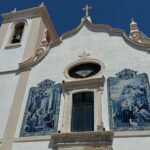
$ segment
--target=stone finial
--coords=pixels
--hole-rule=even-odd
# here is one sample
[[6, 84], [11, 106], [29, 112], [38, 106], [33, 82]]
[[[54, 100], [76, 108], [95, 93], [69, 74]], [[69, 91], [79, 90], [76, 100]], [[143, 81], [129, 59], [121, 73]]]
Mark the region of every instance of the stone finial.
[[18, 10], [15, 8], [10, 12], [14, 13]]
[[130, 28], [130, 33], [134, 32], [135, 31], [139, 31], [139, 29], [137, 25], [137, 23], [134, 19], [134, 18], [131, 19]]
[[43, 7], [44, 6], [44, 2], [42, 2], [39, 6], [39, 7]]
[[136, 21], [135, 23], [134, 18], [131, 18], [131, 24], [136, 24]]

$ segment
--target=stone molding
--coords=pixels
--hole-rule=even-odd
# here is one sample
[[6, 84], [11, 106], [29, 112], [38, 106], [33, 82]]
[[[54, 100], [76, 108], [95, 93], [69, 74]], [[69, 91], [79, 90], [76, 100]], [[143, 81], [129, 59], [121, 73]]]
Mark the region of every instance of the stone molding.
[[104, 84], [105, 80], [104, 76], [100, 78], [84, 79], [69, 81], [63, 81], [63, 90], [64, 100], [63, 117], [61, 128], [61, 133], [64, 133], [71, 132], [71, 125], [72, 107], [72, 98], [73, 94], [79, 93], [82, 92], [93, 92], [94, 94], [94, 131], [99, 131], [103, 130], [102, 113], [102, 108], [101, 103], [102, 97], [101, 99], [102, 92], [103, 91], [99, 89], [103, 89]]
[[[11, 49], [21, 47], [23, 42], [25, 32], [26, 32], [28, 24], [28, 20], [24, 19], [20, 19], [22, 20], [18, 20], [12, 23], [10, 29], [11, 29], [10, 33], [11, 31], [10, 36], [11, 37], [9, 37], [7, 45], [6, 44], [5, 49]], [[12, 41], [15, 30], [15, 26], [19, 23], [23, 23], [22, 22], [24, 23], [24, 27], [21, 39], [22, 40], [18, 43], [11, 43], [11, 41]]]
[[12, 22], [18, 20], [18, 17], [21, 19], [19, 20], [31, 18], [42, 17], [45, 24], [48, 29], [51, 33], [51, 38], [53, 41], [59, 38], [58, 37], [58, 36], [54, 26], [53, 25], [53, 24], [50, 17], [48, 12], [45, 6], [46, 5], [41, 5], [38, 7], [36, 7], [28, 9], [17, 11], [13, 11], [8, 13], [2, 14], [3, 22], [4, 23]]
[[26, 26], [27, 24], [28, 26], [29, 22], [27, 19], [21, 19], [19, 20], [18, 20], [12, 23], [11, 28], [12, 28], [17, 24], [21, 22], [24, 22]]
[[23, 62], [19, 63], [19, 70], [23, 70], [27, 68], [31, 68], [38, 63], [44, 58], [48, 51], [48, 48], [42, 47], [39, 48], [34, 52], [32, 56]]
[[[62, 35], [59, 40], [50, 18], [48, 14], [47, 10], [45, 6], [39, 6], [41, 7], [37, 7], [20, 11], [12, 12], [4, 14], [2, 14], [3, 20], [4, 18], [4, 23], [7, 22], [11, 21], [12, 17], [14, 17], [14, 18], [18, 15], [20, 16], [26, 14], [41, 14], [38, 16], [42, 16], [44, 21], [47, 25], [48, 31], [50, 27], [52, 31], [51, 33], [52, 41], [55, 41], [49, 44], [49, 49], [50, 49], [61, 44], [63, 41], [64, 40], [77, 34], [84, 25], [89, 29], [97, 32], [101, 30], [108, 33], [111, 36], [118, 35], [116, 36], [121, 36], [124, 40], [125, 42], [131, 46], [138, 48], [144, 48], [143, 51], [150, 52], [150, 38], [146, 37], [141, 31], [136, 32], [138, 33], [133, 32], [132, 34], [133, 34], [139, 35], [136, 37], [140, 37], [140, 41], [139, 38], [133, 38], [133, 36], [131, 35], [128, 36], [125, 32], [124, 30], [113, 28], [108, 25], [100, 24], [93, 24], [93, 23], [89, 21], [87, 17], [82, 18], [80, 25], [74, 29], [67, 32]], [[19, 66], [21, 67], [25, 65], [26, 67], [26, 63], [29, 63], [31, 67], [32, 66], [33, 66], [40, 62], [38, 61], [34, 61], [34, 63], [31, 63], [31, 60], [38, 54], [34, 54], [39, 50], [37, 50], [33, 55], [24, 62], [20, 63]], [[44, 55], [44, 53], [38, 60], [44, 58], [49, 50], [46, 50]], [[12, 45], [8, 45], [8, 47], [12, 48], [13, 45]], [[26, 18], [21, 18], [21, 20], [24, 20]], [[21, 46], [19, 45], [14, 45], [15, 46]], [[66, 75], [67, 77], [67, 74]]]
[[53, 134], [51, 137], [50, 141], [49, 148], [57, 149], [62, 148], [64, 149], [68, 147], [72, 147], [74, 150], [76, 146], [87, 147], [92, 147], [105, 148], [107, 150], [112, 147], [114, 133], [111, 131], [103, 131], [101, 132], [80, 132], [57, 134]]
[[[91, 23], [86, 17], [84, 18], [82, 18], [80, 25], [76, 28], [63, 34], [60, 38], [59, 40], [57, 35], [55, 39], [55, 40], [50, 43], [49, 46], [49, 48], [45, 51], [44, 49], [44, 54], [43, 52], [41, 57], [32, 63], [34, 56], [38, 54], [34, 54], [39, 52], [38, 51], [38, 50], [29, 58], [25, 61], [20, 63], [19, 66], [22, 67], [26, 66], [26, 63], [29, 63], [31, 67], [39, 63], [39, 59], [42, 60], [47, 54], [50, 49], [59, 45], [66, 39], [73, 36], [79, 32], [80, 30], [84, 25], [91, 30], [94, 31], [99, 32], [97, 31], [103, 30], [103, 31], [108, 33], [111, 36], [116, 36], [114, 35], [121, 36], [124, 40], [125, 42], [131, 46], [138, 48], [142, 48], [143, 51], [150, 52], [150, 38], [147, 37], [140, 31], [139, 30], [137, 34], [140, 34], [141, 39], [142, 37], [142, 42], [136, 39], [132, 38], [131, 39], [131, 35], [129, 36], [126, 34], [124, 30], [113, 28], [108, 25], [100, 24], [95, 24]], [[39, 12], [44, 13], [44, 17], [46, 15], [47, 17], [44, 19], [48, 19], [47, 18], [48, 13], [45, 7], [41, 6], [43, 7], [39, 7], [25, 10], [15, 12], [15, 15], [20, 14], [35, 12]], [[2, 15], [4, 19], [10, 19], [11, 15], [12, 16], [14, 15], [12, 13], [8, 13]], [[65, 74], [67, 78], [68, 76], [65, 70]], [[135, 34], [134, 32], [133, 34]], [[51, 39], [53, 40], [53, 38]]]
[[[97, 31], [103, 30], [103, 31], [108, 33], [111, 36], [117, 35], [122, 37], [126, 43], [130, 44], [132, 46], [136, 46], [140, 48], [150, 48], [150, 39], [146, 38], [148, 41], [149, 39], [149, 43], [146, 42], [142, 43], [134, 40], [129, 37], [124, 30], [115, 28], [112, 28], [111, 26], [103, 24], [95, 24], [91, 23], [86, 17], [84, 18], [82, 18], [80, 25], [74, 29], [67, 32], [63, 34], [60, 38], [62, 40], [66, 39], [73, 36], [79, 32], [80, 30], [84, 25], [89, 29], [93, 31], [99, 32]], [[148, 51], [148, 49], [144, 50], [147, 51]], [[144, 37], [146, 37], [145, 35]]]
[[32, 142], [37, 141], [35, 142], [40, 141], [49, 141], [49, 140], [51, 137], [51, 135], [46, 135], [42, 136], [34, 136], [22, 137], [16, 138], [12, 141], [17, 142]]
[[99, 88], [104, 86], [105, 78], [103, 75], [100, 79], [100, 77], [98, 78], [85, 79], [87, 78], [83, 79], [81, 79], [70, 81], [63, 81], [64, 92], [68, 92], [73, 90], [77, 90], [88, 89], [86, 88], [90, 89], [94, 88], [98, 90], [99, 90]]
[[[142, 131], [116, 131], [118, 132], [114, 131], [114, 138], [119, 138], [134, 137], [150, 137], [150, 131], [146, 130]], [[39, 136], [34, 136], [22, 137], [14, 138], [14, 140], [12, 141], [17, 142], [28, 142], [37, 141], [35, 142], [40, 141], [49, 141], [49, 140], [53, 134], [49, 134], [51, 135]], [[2, 139], [0, 139], [0, 143], [2, 143]]]
[[[32, 57], [30, 57], [24, 61], [20, 63], [19, 64], [19, 70], [23, 70], [27, 68], [31, 68], [35, 65], [36, 65], [46, 56], [49, 51], [50, 47], [53, 47], [53, 44], [57, 43], [56, 44], [60, 42], [61, 41], [56, 40], [56, 42], [51, 42], [49, 45], [48, 42], [45, 37], [45, 34], [44, 34], [41, 40], [41, 43], [39, 47], [31, 56]], [[45, 33], [47, 30], [46, 28], [46, 30]]]
[[[141, 50], [142, 47], [142, 51], [145, 51], [149, 53], [150, 51], [150, 39], [144, 35], [145, 34], [139, 31], [137, 32], [142, 34], [139, 34], [143, 37], [143, 41], [145, 42], [140, 42], [133, 39], [124, 32], [126, 31], [119, 29], [113, 28], [108, 25], [100, 24], [95, 24], [91, 23], [86, 17], [84, 18], [82, 18], [80, 25], [76, 28], [63, 34], [60, 38], [60, 39], [55, 40], [54, 42], [52, 41], [49, 45], [49, 50], [46, 51], [50, 51], [52, 47], [53, 48], [60, 45], [63, 41], [64, 40], [75, 35], [76, 34], [77, 34], [84, 25], [91, 30], [94, 31], [99, 32], [97, 31], [103, 30], [103, 31], [108, 33], [111, 36], [121, 36], [128, 45], [133, 46], [133, 47]], [[66, 72], [67, 67], [64, 72], [66, 76], [67, 78], [68, 76]], [[44, 56], [48, 55], [47, 54], [47, 52], [46, 52]], [[39, 62], [38, 60], [36, 64], [35, 62], [34, 65], [35, 65]]]
[[21, 42], [19, 43], [12, 44], [9, 42], [5, 48], [6, 49], [11, 49], [21, 47]]
[[[0, 71], [0, 74], [11, 73], [13, 72], [17, 73], [22, 71], [31, 69], [31, 68], [37, 64], [46, 56], [49, 51], [49, 49], [55, 46], [60, 44], [61, 42], [58, 38], [58, 36], [54, 36], [55, 30], [53, 28], [52, 22], [47, 29], [46, 27], [46, 31], [50, 29], [49, 28], [51, 29], [51, 34], [50, 32], [51, 38], [50, 36], [51, 42], [49, 43], [48, 44], [44, 36], [45, 35], [45, 31], [40, 43], [41, 41], [41, 44], [37, 44], [40, 46], [34, 51], [32, 48], [30, 51], [30, 56], [24, 61], [22, 58], [22, 62], [19, 63], [19, 67], [17, 69], [13, 70], [4, 70]], [[24, 21], [26, 25], [28, 25], [28, 21], [27, 19], [28, 17], [21, 18], [20, 15], [23, 14], [28, 13], [41, 11], [41, 13], [46, 13], [48, 16], [48, 13], [45, 6], [41, 6], [39, 7], [30, 9], [19, 11], [14, 12], [12, 15], [12, 13], [2, 14], [4, 15], [3, 18], [6, 19], [8, 17], [10, 20], [10, 21], [14, 21], [12, 20], [11, 19], [11, 17], [19, 15], [20, 19], [16, 18], [13, 23], [12, 24], [11, 29], [17, 23], [21, 21]], [[9, 44], [9, 41], [8, 44], [5, 48], [10, 50], [11, 49], [22, 46], [21, 45], [21, 43]], [[3, 24], [5, 22], [4, 20]], [[31, 18], [30, 16], [29, 18]], [[46, 17], [45, 19], [47, 19]]]
[[143, 32], [139, 31], [139, 28], [136, 21], [135, 22], [134, 18], [131, 19], [130, 27], [130, 31], [129, 38], [130, 38], [136, 42], [146, 44], [150, 44], [150, 38], [147, 37]]
[[114, 137], [121, 137], [119, 138], [124, 137], [150, 137], [150, 130], [141, 130], [137, 131], [114, 131]]
[[48, 34], [47, 36], [48, 31], [47, 28], [45, 28], [41, 41], [40, 41], [41, 43], [38, 49], [32, 54], [30, 58], [29, 58], [23, 62], [19, 63], [19, 69], [30, 68], [31, 68], [35, 65], [37, 64], [45, 57], [48, 52], [50, 47], [49, 46], [49, 41], [47, 39]]
[[72, 78], [68, 73], [70, 69], [74, 67], [82, 64], [89, 63], [97, 64], [101, 67], [100, 71], [96, 74], [90, 77], [85, 78], [88, 79], [89, 79], [97, 77], [101, 74], [102, 74], [103, 70], [104, 70], [105, 66], [103, 62], [97, 59], [93, 59], [89, 57], [84, 57], [86, 58], [82, 58], [74, 62], [73, 62], [66, 67], [64, 71], [64, 74], [67, 79], [74, 80], [79, 80], [81, 79]]
[[9, 23], [5, 23], [7, 24], [2, 24], [0, 27], [0, 47], [1, 49], [5, 38], [6, 33], [9, 27]]
[[133, 31], [135, 32], [131, 32], [129, 36], [130, 39], [136, 42], [144, 44], [150, 44], [150, 38], [147, 37], [143, 32], [139, 31]]
[[31, 57], [30, 57], [24, 61], [20, 63], [19, 64], [19, 70], [23, 70], [29, 68], [31, 68], [36, 65], [42, 60], [43, 60], [45, 56], [49, 53], [50, 48], [55, 47], [53, 46], [58, 45], [62, 42], [59, 40], [55, 40], [57, 41], [52, 42], [51, 41], [49, 45], [40, 45], [40, 46], [32, 55], [31, 53]]

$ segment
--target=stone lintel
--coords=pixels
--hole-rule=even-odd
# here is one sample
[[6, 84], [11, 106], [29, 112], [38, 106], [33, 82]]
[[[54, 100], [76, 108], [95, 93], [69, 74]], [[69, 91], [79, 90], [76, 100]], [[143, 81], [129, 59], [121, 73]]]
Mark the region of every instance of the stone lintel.
[[99, 77], [101, 78], [96, 78], [84, 79], [80, 79], [72, 81], [63, 81], [64, 92], [73, 90], [78, 89], [93, 88], [99, 89], [97, 88], [102, 87], [104, 86], [105, 78], [103, 77]]

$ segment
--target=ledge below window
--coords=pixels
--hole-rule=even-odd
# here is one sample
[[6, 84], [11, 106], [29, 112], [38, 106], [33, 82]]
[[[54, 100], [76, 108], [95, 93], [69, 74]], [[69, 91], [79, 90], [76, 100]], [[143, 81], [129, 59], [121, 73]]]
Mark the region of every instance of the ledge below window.
[[21, 47], [21, 43], [16, 43], [12, 44], [8, 44], [5, 48], [5, 49], [9, 49], [14, 48]]
[[141, 130], [137, 131], [114, 131], [114, 137], [118, 138], [119, 137], [149, 137], [150, 135], [150, 130]]
[[53, 148], [55, 150], [55, 149], [60, 150], [66, 150], [71, 147], [75, 150], [81, 149], [84, 150], [82, 149], [98, 150], [96, 149], [105, 150], [112, 150], [112, 146], [114, 133], [111, 131], [104, 131], [100, 132], [81, 132], [67, 133], [53, 134], [51, 137], [50, 141], [49, 148]]

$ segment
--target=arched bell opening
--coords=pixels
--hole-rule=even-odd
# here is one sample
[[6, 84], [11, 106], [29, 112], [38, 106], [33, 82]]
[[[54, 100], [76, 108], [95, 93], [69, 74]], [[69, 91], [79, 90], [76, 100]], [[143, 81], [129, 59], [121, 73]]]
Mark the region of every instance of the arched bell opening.
[[23, 33], [25, 25], [25, 23], [24, 22], [20, 22], [16, 24], [14, 28], [14, 34], [13, 34], [11, 43], [13, 44], [16, 43], [20, 43], [22, 38]]

